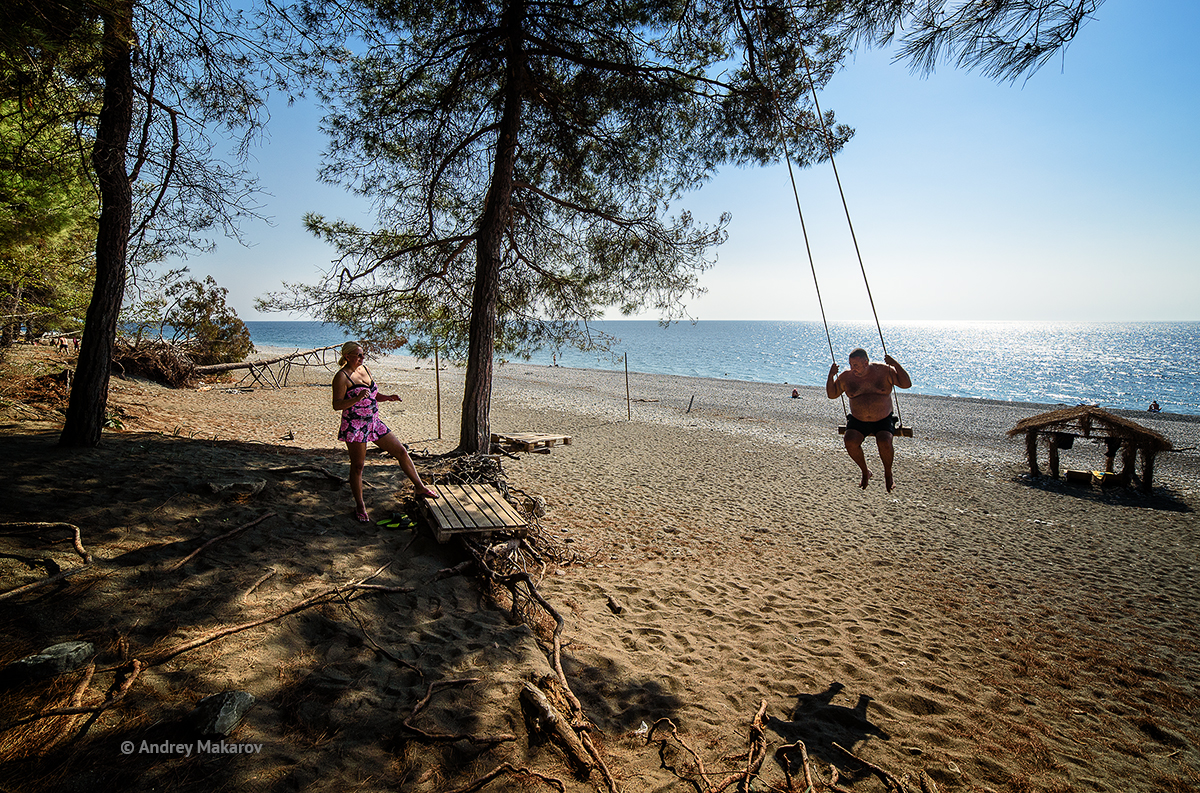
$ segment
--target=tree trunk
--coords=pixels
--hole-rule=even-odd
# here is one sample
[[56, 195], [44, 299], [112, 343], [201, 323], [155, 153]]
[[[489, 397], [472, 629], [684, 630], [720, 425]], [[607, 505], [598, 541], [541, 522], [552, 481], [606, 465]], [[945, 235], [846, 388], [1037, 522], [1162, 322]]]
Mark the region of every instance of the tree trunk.
[[105, 87], [92, 156], [101, 198], [101, 210], [96, 241], [96, 281], [87, 313], [81, 348], [60, 445], [75, 447], [91, 447], [99, 443], [104, 421], [112, 354], [125, 284], [126, 258], [132, 213], [132, 187], [126, 167], [126, 153], [132, 124], [134, 89], [131, 60], [134, 40], [132, 24], [132, 0], [114, 0], [104, 13], [103, 50]]
[[0, 333], [0, 346], [9, 347], [14, 343], [19, 334], [21, 323], [19, 318], [22, 289], [19, 283], [14, 283], [10, 292], [6, 293], [0, 307], [0, 312], [4, 314], [2, 329]]
[[[487, 453], [490, 449], [490, 403], [499, 294], [500, 271], [504, 236], [510, 217], [512, 185], [523, 105], [520, 76], [524, 61], [519, 30], [513, 30], [508, 43], [508, 69], [504, 109], [497, 140], [493, 173], [480, 224], [476, 247], [476, 269], [473, 293], [458, 452]], [[518, 28], [524, 12], [522, 3], [514, 3], [508, 12], [509, 29]]]

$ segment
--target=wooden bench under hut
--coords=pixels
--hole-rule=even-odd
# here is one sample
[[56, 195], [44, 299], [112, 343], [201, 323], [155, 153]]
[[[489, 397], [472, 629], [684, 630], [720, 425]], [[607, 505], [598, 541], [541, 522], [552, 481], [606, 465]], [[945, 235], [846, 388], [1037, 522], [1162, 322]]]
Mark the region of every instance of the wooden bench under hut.
[[[1036, 477], [1041, 475], [1037, 458], [1038, 439], [1046, 440], [1049, 448], [1049, 464], [1051, 477], [1059, 478], [1059, 449], [1071, 449], [1076, 437], [1105, 443], [1106, 461], [1102, 483], [1107, 483], [1109, 478], [1127, 486], [1131, 484], [1138, 452], [1142, 457], [1141, 491], [1151, 493], [1155, 457], [1159, 452], [1174, 450], [1171, 442], [1160, 433], [1094, 406], [1079, 406], [1044, 413], [1021, 420], [1007, 435], [1013, 437], [1024, 435], [1026, 439], [1026, 452], [1031, 474]], [[1115, 459], [1119, 451], [1122, 459], [1121, 472], [1115, 473]]]

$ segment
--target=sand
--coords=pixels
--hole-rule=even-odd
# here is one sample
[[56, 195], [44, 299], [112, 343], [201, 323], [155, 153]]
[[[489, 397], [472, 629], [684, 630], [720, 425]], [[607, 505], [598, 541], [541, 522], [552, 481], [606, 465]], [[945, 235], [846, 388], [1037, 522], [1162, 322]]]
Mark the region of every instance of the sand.
[[[572, 445], [502, 460], [507, 483], [547, 502], [538, 533], [556, 562], [536, 571], [539, 589], [564, 617], [562, 667], [617, 785], [624, 791], [708, 789], [689, 750], [701, 759], [712, 784], [745, 767], [751, 721], [764, 704], [765, 761], [751, 790], [788, 789], [776, 750], [803, 740], [820, 790], [836, 769], [841, 790], [887, 791], [885, 779], [842, 748], [919, 791], [1179, 791], [1200, 789], [1197, 596], [1200, 422], [1189, 416], [1128, 414], [1189, 450], [1159, 457], [1152, 496], [1029, 478], [1022, 445], [1003, 436], [1019, 419], [1055, 407], [902, 395], [901, 411], [917, 438], [897, 440], [896, 489], [887, 494], [878, 475], [865, 492], [835, 430], [841, 408], [812, 386], [775, 385], [630, 374], [628, 406], [624, 374], [509, 364], [496, 369], [492, 430], [569, 434]], [[115, 379], [109, 405], [123, 412], [124, 430], [108, 432], [97, 450], [59, 451], [52, 413], [9, 407], [0, 440], [5, 492], [0, 520], [73, 523], [97, 562], [62, 585], [1, 601], [0, 664], [75, 637], [98, 645], [98, 669], [81, 702], [98, 705], [127, 658], [147, 663], [125, 698], [84, 729], [87, 716], [55, 717], [4, 731], [0, 789], [455, 790], [507, 762], [559, 780], [566, 790], [604, 790], [603, 778], [577, 779], [556, 746], [531, 738], [517, 696], [524, 682], [550, 677], [546, 625], [515, 623], [476, 577], [437, 577], [465, 555], [420, 533], [354, 522], [348, 490], [303, 465], [346, 475], [324, 372], [294, 373], [287, 388], [244, 391], [227, 384], [177, 391]], [[462, 371], [440, 371], [443, 440], [439, 440], [435, 376], [428, 363], [399, 357], [373, 366], [382, 389], [404, 397], [382, 413], [427, 471], [457, 440]], [[228, 743], [263, 744], [258, 754], [185, 756], [142, 753], [141, 742], [194, 741], [182, 724], [197, 699], [235, 687], [258, 699]], [[0, 590], [47, 576], [46, 558], [66, 570], [80, 563], [63, 528], [0, 528]], [[368, 575], [389, 562], [375, 582], [412, 591], [332, 601], [154, 663], [172, 648], [207, 631], [276, 614], [308, 596]], [[376, 517], [417, 512], [395, 462], [369, 456], [367, 502]], [[52, 685], [25, 686], [0, 694], [6, 720], [67, 703], [81, 678], [77, 672]], [[1099, 468], [1102, 449], [1081, 441], [1063, 455], [1064, 468]], [[166, 569], [210, 539], [268, 514], [275, 516], [213, 545], [176, 571]], [[552, 784], [504, 773], [483, 790], [552, 789]], [[682, 742], [660, 727], [648, 743], [644, 732], [668, 717]]]

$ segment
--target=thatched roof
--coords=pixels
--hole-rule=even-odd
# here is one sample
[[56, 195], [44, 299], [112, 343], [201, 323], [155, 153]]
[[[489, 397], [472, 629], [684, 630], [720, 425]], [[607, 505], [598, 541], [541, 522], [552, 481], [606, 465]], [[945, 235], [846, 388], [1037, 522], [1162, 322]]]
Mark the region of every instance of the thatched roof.
[[1078, 406], [1044, 413], [1021, 420], [1013, 429], [1008, 431], [1009, 436], [1025, 434], [1031, 431], [1042, 432], [1061, 432], [1087, 438], [1092, 436], [1094, 431], [1097, 436], [1126, 438], [1134, 441], [1136, 445], [1154, 451], [1171, 451], [1174, 447], [1166, 437], [1153, 430], [1094, 406]]

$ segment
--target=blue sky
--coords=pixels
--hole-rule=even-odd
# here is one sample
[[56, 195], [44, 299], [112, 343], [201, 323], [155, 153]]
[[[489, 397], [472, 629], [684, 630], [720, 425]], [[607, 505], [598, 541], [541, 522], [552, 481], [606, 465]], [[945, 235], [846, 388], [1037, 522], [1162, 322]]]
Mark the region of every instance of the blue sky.
[[[1027, 80], [1009, 85], [945, 66], [926, 78], [912, 74], [885, 51], [859, 52], [833, 80], [819, 100], [857, 133], [836, 160], [880, 320], [1200, 320], [1200, 51], [1191, 39], [1200, 27], [1200, 3], [1195, 0], [1107, 0], [1068, 49]], [[306, 319], [253, 311], [253, 299], [286, 281], [314, 282], [335, 252], [303, 230], [299, 219], [307, 210], [369, 224], [362, 201], [315, 179], [325, 141], [317, 129], [319, 109], [299, 105], [274, 109], [269, 136], [251, 163], [269, 194], [262, 203], [275, 226], [255, 222], [244, 227], [250, 249], [225, 240], [215, 252], [187, 261], [193, 275], [210, 275], [229, 290], [229, 302], [243, 319]], [[709, 293], [688, 303], [689, 314], [702, 319], [821, 319], [787, 171], [780, 166], [766, 169], [727, 169], [682, 203], [704, 221], [731, 210], [730, 240], [719, 250], [717, 265], [701, 278]], [[831, 321], [871, 319], [870, 307], [831, 169], [827, 163], [796, 174], [826, 313]]]

